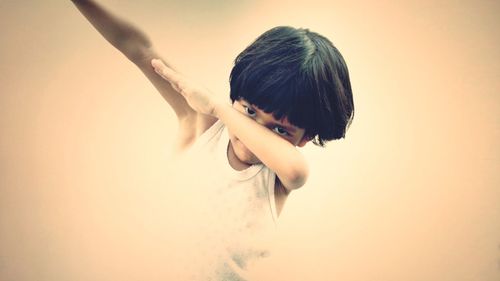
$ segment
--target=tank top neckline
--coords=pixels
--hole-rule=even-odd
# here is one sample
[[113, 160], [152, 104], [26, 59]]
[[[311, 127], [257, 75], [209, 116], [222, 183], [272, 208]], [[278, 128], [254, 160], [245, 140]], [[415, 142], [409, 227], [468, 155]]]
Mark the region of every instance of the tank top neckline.
[[264, 164], [254, 164], [242, 170], [237, 170], [232, 167], [229, 162], [228, 156], [228, 152], [230, 141], [227, 128], [226, 126], [222, 126], [222, 131], [220, 144], [218, 148], [220, 153], [218, 155], [222, 156], [222, 160], [224, 164], [223, 167], [225, 168], [226, 172], [235, 175], [236, 179], [240, 181], [244, 181], [249, 179], [255, 176], [264, 168]]

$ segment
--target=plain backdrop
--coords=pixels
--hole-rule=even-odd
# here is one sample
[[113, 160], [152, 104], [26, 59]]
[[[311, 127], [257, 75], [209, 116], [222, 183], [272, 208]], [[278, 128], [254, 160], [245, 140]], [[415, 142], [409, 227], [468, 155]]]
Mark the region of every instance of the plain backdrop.
[[[306, 186], [291, 194], [283, 212], [273, 255], [262, 265], [257, 280], [428, 281], [500, 281], [500, 107], [499, 1], [207, 1], [133, 1], [101, 0], [102, 5], [145, 30], [160, 53], [182, 71], [221, 95], [228, 95], [228, 78], [235, 56], [263, 32], [277, 25], [305, 27], [329, 37], [343, 54], [350, 71], [356, 107], [355, 119], [345, 139], [330, 143], [324, 150], [308, 144], [303, 150], [310, 163], [312, 174]], [[133, 64], [103, 40], [69, 1], [0, 1], [0, 281], [51, 280], [172, 280], [169, 276], [175, 269], [174, 246], [182, 239], [168, 221], [180, 215], [169, 195], [183, 191], [183, 179], [169, 172], [173, 164], [169, 148], [177, 128], [172, 110]]]

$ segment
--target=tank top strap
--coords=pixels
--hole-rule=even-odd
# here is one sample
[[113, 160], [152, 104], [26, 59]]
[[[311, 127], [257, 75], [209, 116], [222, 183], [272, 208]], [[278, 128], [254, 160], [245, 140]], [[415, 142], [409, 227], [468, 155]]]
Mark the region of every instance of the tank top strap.
[[277, 226], [278, 221], [278, 217], [276, 205], [275, 192], [276, 178], [277, 180], [276, 174], [269, 169], [267, 168], [269, 170], [268, 179], [269, 184], [267, 185], [268, 187], [268, 195], [270, 210], [272, 215], [273, 221], [275, 226]]

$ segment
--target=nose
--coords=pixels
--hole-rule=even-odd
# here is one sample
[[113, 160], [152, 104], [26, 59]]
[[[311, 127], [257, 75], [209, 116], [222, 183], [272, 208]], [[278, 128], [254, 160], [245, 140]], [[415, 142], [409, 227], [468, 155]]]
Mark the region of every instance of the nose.
[[266, 121], [261, 117], [256, 117], [255, 120], [257, 123], [263, 126], [266, 126]]

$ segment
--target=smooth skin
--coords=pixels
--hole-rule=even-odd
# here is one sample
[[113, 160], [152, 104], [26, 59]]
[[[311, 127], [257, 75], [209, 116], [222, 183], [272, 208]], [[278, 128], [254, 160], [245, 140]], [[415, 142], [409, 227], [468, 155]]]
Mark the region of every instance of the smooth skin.
[[195, 111], [201, 114], [211, 115], [223, 122], [227, 127], [231, 137], [231, 146], [229, 152], [235, 155], [228, 155], [231, 165], [236, 169], [261, 162], [275, 172], [283, 185], [288, 191], [301, 187], [306, 181], [308, 169], [305, 159], [295, 146], [304, 146], [309, 140], [304, 134], [304, 129], [291, 125], [286, 119], [277, 120], [270, 114], [266, 113], [254, 106], [243, 100], [236, 101], [232, 106], [218, 99], [206, 89], [197, 85], [184, 76], [179, 74], [167, 66], [160, 60], [152, 60], [152, 64], [158, 74], [170, 82], [173, 88], [181, 94]]
[[299, 188], [306, 182], [309, 170], [305, 159], [295, 146], [303, 146], [311, 139], [304, 135], [304, 129], [293, 126], [286, 119], [277, 120], [270, 114], [264, 112], [244, 100], [235, 101], [232, 105], [218, 99], [205, 88], [195, 83], [178, 72], [156, 52], [147, 36], [131, 24], [115, 16], [93, 1], [89, 0], [72, 0], [78, 9], [105, 39], [121, 52], [141, 70], [169, 104], [176, 114], [179, 124], [179, 132], [176, 139], [176, 150], [180, 152], [185, 151], [205, 131], [219, 119], [226, 125], [230, 134], [230, 145], [228, 151], [228, 161], [235, 170], [241, 170], [253, 164], [262, 163], [275, 172], [277, 176], [275, 191], [277, 208], [279, 213], [290, 191]]

